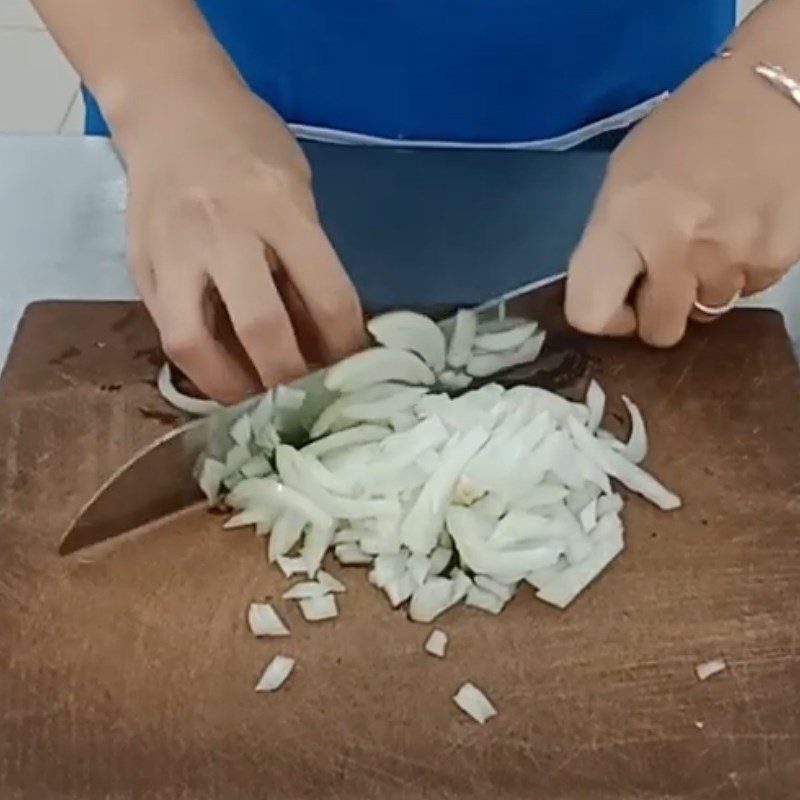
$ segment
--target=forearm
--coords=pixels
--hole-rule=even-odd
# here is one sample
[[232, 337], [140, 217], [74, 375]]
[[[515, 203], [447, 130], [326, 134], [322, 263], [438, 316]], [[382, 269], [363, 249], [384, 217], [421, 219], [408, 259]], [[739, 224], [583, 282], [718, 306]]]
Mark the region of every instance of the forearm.
[[115, 133], [132, 125], [137, 114], [160, 96], [168, 95], [172, 86], [179, 86], [181, 92], [194, 83], [238, 79], [235, 68], [214, 38], [193, 0], [33, 0], [49, 29], [98, 101]]
[[745, 54], [754, 61], [765, 61], [782, 66], [795, 77], [800, 79], [800, 0], [768, 0], [754, 11], [734, 33], [729, 43], [732, 50]]

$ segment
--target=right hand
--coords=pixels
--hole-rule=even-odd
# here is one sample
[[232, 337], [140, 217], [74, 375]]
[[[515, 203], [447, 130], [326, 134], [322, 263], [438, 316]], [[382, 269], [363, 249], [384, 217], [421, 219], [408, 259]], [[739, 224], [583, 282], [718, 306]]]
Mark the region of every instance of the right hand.
[[[363, 318], [357, 294], [321, 226], [312, 193], [310, 169], [301, 149], [280, 118], [237, 79], [226, 79], [161, 91], [147, 100], [132, 119], [112, 128], [129, 174], [128, 255], [131, 275], [160, 333], [164, 353], [207, 396], [228, 403], [305, 374], [310, 360], [334, 361], [362, 347], [364, 336]], [[220, 301], [226, 312], [227, 342], [218, 329]]]

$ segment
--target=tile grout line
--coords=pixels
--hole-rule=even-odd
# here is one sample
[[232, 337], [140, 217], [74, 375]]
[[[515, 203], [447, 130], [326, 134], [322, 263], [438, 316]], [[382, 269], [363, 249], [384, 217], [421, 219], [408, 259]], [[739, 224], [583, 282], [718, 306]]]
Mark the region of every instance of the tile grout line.
[[57, 129], [58, 133], [63, 133], [64, 128], [69, 117], [79, 97], [81, 90], [79, 85], [76, 89], [62, 117]]
[[17, 32], [24, 31], [31, 32], [46, 33], [47, 29], [42, 25], [38, 26], [31, 25], [9, 24], [0, 24], [0, 33], [7, 32]]

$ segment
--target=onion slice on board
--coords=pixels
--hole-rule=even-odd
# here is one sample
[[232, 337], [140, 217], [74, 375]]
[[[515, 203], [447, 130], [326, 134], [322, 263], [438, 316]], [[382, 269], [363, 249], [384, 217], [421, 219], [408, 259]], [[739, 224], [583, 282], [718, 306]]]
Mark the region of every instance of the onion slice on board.
[[335, 598], [331, 593], [320, 597], [303, 599], [299, 601], [300, 610], [304, 618], [310, 622], [314, 622], [332, 619], [338, 616], [338, 610]]
[[695, 670], [697, 676], [700, 681], [704, 681], [713, 676], [727, 669], [727, 663], [722, 658], [718, 658], [696, 665]]
[[424, 646], [425, 651], [431, 655], [438, 658], [444, 658], [446, 654], [446, 650], [448, 642], [448, 637], [446, 633], [438, 629], [434, 629], [427, 639]]
[[466, 682], [460, 688], [453, 699], [456, 705], [469, 716], [479, 724], [483, 724], [496, 715], [497, 711], [485, 694], [472, 683]]
[[277, 690], [285, 683], [295, 666], [295, 659], [281, 655], [276, 655], [267, 666], [255, 687], [255, 692], [273, 692]]
[[268, 637], [289, 636], [290, 632], [271, 604], [254, 602], [249, 605], [247, 619], [249, 628], [255, 637]]

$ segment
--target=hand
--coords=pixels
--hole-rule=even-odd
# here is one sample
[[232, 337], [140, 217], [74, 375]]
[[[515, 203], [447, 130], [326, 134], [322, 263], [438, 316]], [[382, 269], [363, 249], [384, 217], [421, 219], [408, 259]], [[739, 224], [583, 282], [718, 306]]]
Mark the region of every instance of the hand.
[[308, 360], [335, 360], [361, 347], [364, 327], [358, 297], [320, 224], [312, 194], [310, 168], [299, 146], [278, 116], [236, 79], [224, 79], [162, 91], [151, 106], [114, 132], [129, 173], [128, 249], [130, 272], [158, 328], [166, 355], [204, 394], [226, 403], [305, 374]]
[[739, 294], [746, 295], [762, 291], [780, 279], [800, 257], [800, 109], [752, 72], [754, 61], [741, 53], [709, 63], [627, 137], [614, 154], [588, 227], [572, 258], [567, 281], [566, 314], [572, 325], [588, 333], [621, 336], [636, 334], [651, 346], [670, 347], [683, 338], [689, 318], [707, 322], [711, 319], [694, 308], [695, 301], [709, 307], [723, 307]]

